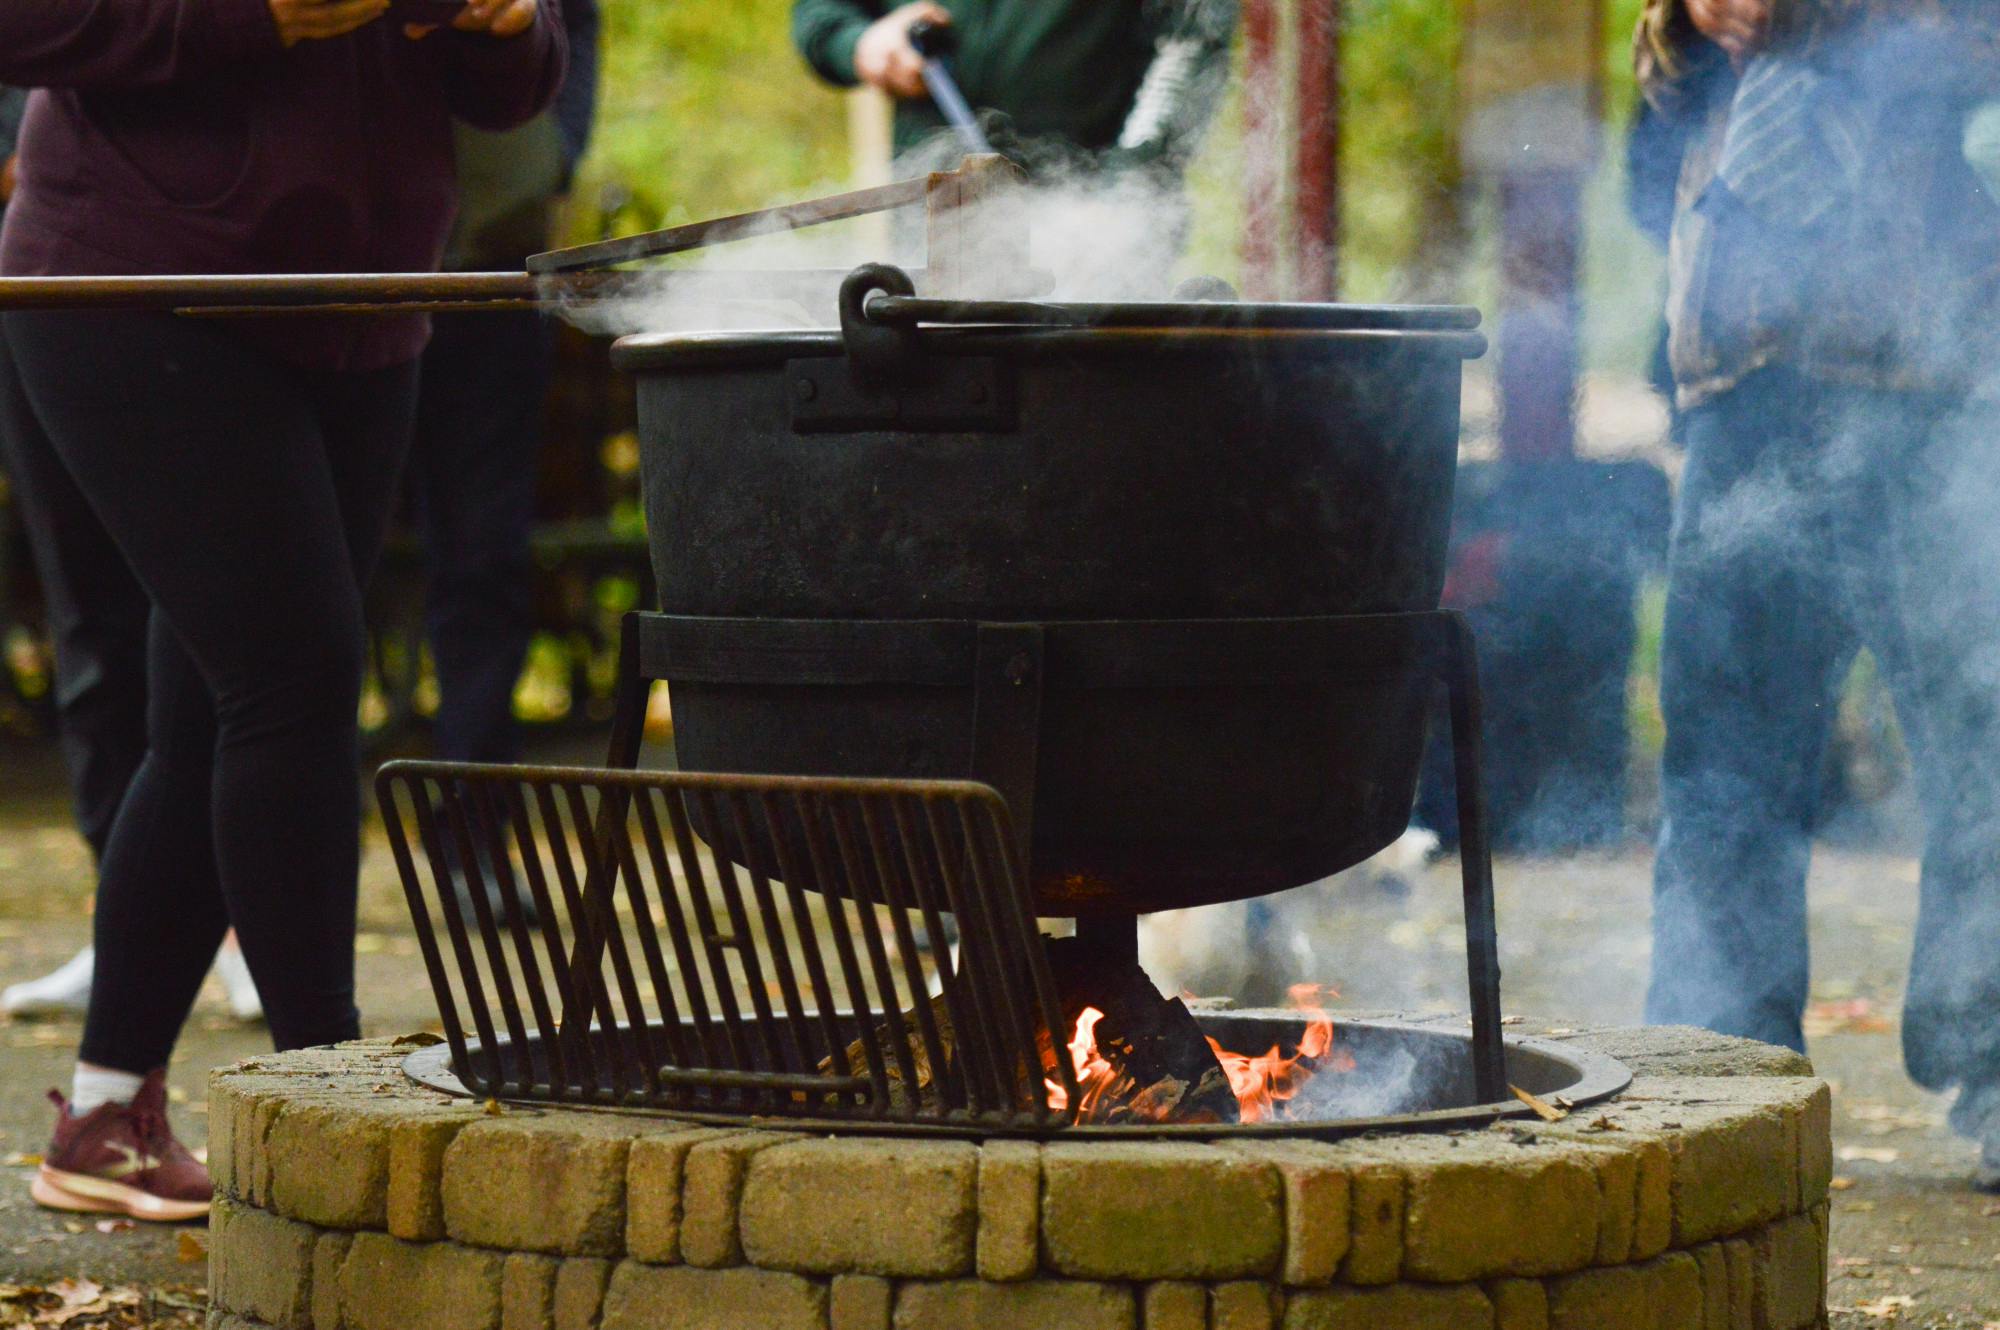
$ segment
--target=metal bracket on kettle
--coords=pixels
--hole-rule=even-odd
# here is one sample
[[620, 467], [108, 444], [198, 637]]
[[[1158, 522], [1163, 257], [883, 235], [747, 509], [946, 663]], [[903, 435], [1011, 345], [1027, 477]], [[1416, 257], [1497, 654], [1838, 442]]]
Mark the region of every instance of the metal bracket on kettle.
[[786, 363], [786, 391], [791, 395], [793, 428], [802, 433], [860, 430], [899, 430], [937, 432], [1003, 432], [1015, 429], [1017, 414], [1011, 369], [997, 357], [925, 354], [915, 322], [872, 318], [866, 305], [872, 295], [911, 296], [915, 288], [907, 274], [893, 265], [869, 264], [856, 268], [842, 283], [839, 300], [844, 356], [793, 359]]

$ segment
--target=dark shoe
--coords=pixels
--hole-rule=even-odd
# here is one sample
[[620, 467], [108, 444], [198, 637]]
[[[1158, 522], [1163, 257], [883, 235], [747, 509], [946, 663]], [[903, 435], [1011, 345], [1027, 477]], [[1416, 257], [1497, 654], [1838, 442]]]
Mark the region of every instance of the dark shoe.
[[209, 1213], [212, 1187], [206, 1168], [175, 1137], [167, 1118], [164, 1068], [149, 1074], [131, 1105], [103, 1104], [81, 1117], [72, 1115], [61, 1093], [51, 1090], [49, 1096], [59, 1109], [54, 1137], [31, 1188], [32, 1199], [49, 1208], [90, 1213], [119, 1213], [141, 1220], [170, 1222], [203, 1218]]

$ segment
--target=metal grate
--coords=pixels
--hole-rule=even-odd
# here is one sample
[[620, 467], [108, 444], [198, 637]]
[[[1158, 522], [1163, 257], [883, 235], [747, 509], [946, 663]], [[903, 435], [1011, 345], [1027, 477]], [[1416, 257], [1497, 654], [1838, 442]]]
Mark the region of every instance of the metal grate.
[[[441, 1014], [455, 1074], [475, 1095], [800, 1119], [1050, 1129], [1069, 1125], [1070, 1113], [1049, 1107], [1048, 1077], [1079, 1101], [1070, 1059], [1059, 1055], [1060, 1007], [1027, 895], [1005, 804], [991, 787], [967, 782], [830, 779], [393, 762], [377, 775], [378, 800]], [[964, 921], [963, 939], [948, 939], [946, 917]]]

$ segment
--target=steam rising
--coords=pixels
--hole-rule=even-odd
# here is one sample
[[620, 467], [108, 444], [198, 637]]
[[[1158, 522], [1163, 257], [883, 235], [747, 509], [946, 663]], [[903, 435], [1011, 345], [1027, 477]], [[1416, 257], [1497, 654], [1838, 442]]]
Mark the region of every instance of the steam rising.
[[[674, 265], [635, 275], [632, 294], [618, 300], [564, 303], [563, 316], [591, 334], [615, 336], [639, 332], [826, 327], [835, 325], [834, 300], [841, 274], [861, 263], [887, 260], [918, 269], [924, 262], [923, 211], [920, 205], [880, 218], [867, 218], [785, 233], [727, 238], [675, 260]], [[1165, 299], [1173, 288], [1189, 225], [1185, 192], [1178, 183], [1137, 168], [1099, 177], [1072, 167], [1056, 166], [995, 206], [1028, 235], [1029, 272], [988, 273], [966, 296], [1019, 296], [1030, 293], [1061, 301]], [[839, 192], [833, 185], [813, 193]]]

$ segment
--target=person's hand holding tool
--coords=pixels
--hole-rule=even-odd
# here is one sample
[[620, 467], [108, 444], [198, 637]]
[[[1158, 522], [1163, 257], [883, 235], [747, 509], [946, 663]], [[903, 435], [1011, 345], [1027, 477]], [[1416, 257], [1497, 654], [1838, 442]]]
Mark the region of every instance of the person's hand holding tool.
[[1684, 0], [1690, 21], [1697, 30], [1721, 47], [1739, 65], [1760, 49], [1766, 39], [1770, 18], [1769, 0]]
[[390, 7], [389, 0], [267, 0], [282, 44], [288, 48], [303, 40], [322, 40], [342, 36], [382, 16]]
[[949, 12], [930, 0], [920, 0], [895, 9], [869, 26], [857, 41], [854, 51], [854, 73], [861, 82], [878, 88], [896, 98], [909, 99], [925, 95], [926, 91], [923, 76], [924, 58], [909, 41], [909, 28], [921, 19], [948, 26], [952, 20]]
[[[503, 38], [515, 36], [528, 30], [533, 25], [538, 11], [537, 0], [467, 0], [450, 19], [450, 27], [464, 32], [484, 32], [495, 37]], [[434, 23], [410, 23], [405, 26], [406, 35], [413, 39], [421, 39], [440, 25]], [[429, 9], [436, 0], [417, 0]]]

